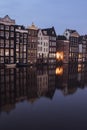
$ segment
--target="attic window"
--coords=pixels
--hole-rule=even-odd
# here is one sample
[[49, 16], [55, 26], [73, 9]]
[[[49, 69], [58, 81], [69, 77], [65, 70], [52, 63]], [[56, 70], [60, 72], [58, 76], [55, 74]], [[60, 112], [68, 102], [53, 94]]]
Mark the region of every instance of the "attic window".
[[66, 33], [66, 37], [68, 34], [69, 33]]
[[54, 31], [52, 31], [52, 34], [54, 34]]
[[18, 28], [19, 29], [21, 29], [20, 25]]
[[47, 35], [47, 31], [44, 31], [44, 34]]

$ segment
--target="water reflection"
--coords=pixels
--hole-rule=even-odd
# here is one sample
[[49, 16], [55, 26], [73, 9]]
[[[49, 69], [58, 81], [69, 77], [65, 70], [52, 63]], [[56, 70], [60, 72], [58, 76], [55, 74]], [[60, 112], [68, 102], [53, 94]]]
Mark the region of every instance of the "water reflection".
[[0, 69], [0, 111], [3, 112], [1, 111], [9, 112], [15, 108], [16, 104], [16, 103], [21, 102], [25, 100], [29, 101], [30, 103], [34, 103], [38, 99], [41, 97], [45, 97], [50, 99], [52, 100], [55, 94], [55, 90], [61, 90], [64, 96], [71, 94], [74, 94], [77, 90], [78, 88], [82, 88], [86, 87], [87, 83], [87, 69], [86, 65], [74, 65], [66, 64], [62, 66], [49, 65], [51, 66], [34, 67], [30, 67], [10, 69]]
[[72, 94], [76, 92], [78, 88], [82, 88], [86, 87], [87, 83], [87, 66], [84, 64], [77, 64], [79, 65], [73, 64], [74, 65], [70, 64], [65, 64], [62, 66], [60, 66], [56, 68], [56, 88], [61, 90], [65, 96], [66, 95]]

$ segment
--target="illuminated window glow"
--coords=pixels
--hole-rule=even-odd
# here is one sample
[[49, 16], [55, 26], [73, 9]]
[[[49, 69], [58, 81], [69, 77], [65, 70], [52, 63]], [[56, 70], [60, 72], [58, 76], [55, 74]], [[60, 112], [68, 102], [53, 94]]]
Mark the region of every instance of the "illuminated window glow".
[[56, 70], [56, 75], [62, 75], [63, 73], [63, 67], [57, 67]]
[[57, 52], [56, 55], [56, 59], [59, 61], [63, 61], [64, 57], [64, 56], [63, 52]]

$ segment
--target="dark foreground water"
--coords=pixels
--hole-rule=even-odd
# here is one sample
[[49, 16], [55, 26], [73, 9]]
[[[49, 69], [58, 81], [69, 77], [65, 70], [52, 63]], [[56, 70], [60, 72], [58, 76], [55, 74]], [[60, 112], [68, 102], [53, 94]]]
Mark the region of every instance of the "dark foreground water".
[[49, 65], [51, 66], [45, 66], [36, 68], [36, 67], [23, 68], [7, 69], [0, 69], [0, 130], [53, 130], [87, 130], [87, 69], [86, 65], [65, 65], [58, 67], [60, 66]]

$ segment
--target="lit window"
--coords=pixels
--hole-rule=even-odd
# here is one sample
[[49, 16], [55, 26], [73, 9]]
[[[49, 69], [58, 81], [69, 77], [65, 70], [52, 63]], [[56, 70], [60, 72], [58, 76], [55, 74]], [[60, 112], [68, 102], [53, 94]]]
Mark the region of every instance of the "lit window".
[[63, 52], [57, 52], [56, 55], [56, 59], [60, 61], [61, 59], [62, 61], [64, 56]]

